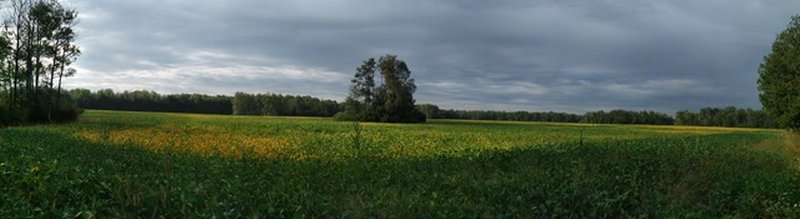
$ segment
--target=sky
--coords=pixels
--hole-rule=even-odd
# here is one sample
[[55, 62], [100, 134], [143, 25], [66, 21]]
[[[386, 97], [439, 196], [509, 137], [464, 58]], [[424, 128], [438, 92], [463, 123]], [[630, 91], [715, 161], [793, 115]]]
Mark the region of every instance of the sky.
[[629, 0], [510, 0], [488, 1], [462, 0], [298, 0], [294, 1], [252, 0], [69, 0], [63, 3], [79, 11], [78, 43], [83, 53], [75, 64], [77, 75], [64, 81], [68, 88], [131, 90], [150, 90], [162, 93], [197, 93], [230, 95], [238, 91], [313, 96], [341, 101], [347, 96], [351, 78], [363, 60], [392, 53], [408, 63], [418, 89], [414, 95], [417, 103], [432, 103], [446, 109], [552, 111], [582, 113], [587, 111], [616, 109], [649, 110], [671, 113], [679, 110], [729, 106], [760, 108], [756, 83], [758, 66], [769, 52], [776, 35], [785, 28], [792, 16], [800, 12], [800, 0], [681, 0], [659, 1]]

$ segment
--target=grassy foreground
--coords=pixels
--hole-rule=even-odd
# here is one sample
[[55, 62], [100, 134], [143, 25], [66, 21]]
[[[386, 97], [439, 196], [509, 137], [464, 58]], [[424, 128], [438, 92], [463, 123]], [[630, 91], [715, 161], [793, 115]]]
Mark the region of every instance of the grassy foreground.
[[256, 117], [99, 111], [87, 111], [77, 123], [0, 129], [0, 215], [19, 217], [193, 217], [396, 217], [400, 218], [463, 217], [664, 217], [714, 217], [728, 215], [747, 217], [800, 217], [800, 174], [796, 154], [782, 143], [779, 131], [769, 130], [662, 126], [634, 126], [435, 120], [425, 124], [385, 124], [340, 122], [316, 118]]

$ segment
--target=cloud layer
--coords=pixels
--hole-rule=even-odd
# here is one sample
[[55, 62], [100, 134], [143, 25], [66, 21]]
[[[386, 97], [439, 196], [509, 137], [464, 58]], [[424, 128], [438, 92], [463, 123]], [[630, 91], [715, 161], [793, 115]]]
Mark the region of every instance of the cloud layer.
[[700, 107], [733, 105], [759, 108], [756, 86], [757, 68], [774, 39], [800, 7], [800, 2], [787, 0], [680, 1], [600, 1], [554, 0], [532, 1], [390, 1], [342, 0], [286, 1], [147, 0], [137, 1], [74, 0], [66, 2], [80, 11], [79, 43], [84, 53], [77, 63], [78, 75], [65, 83], [72, 87], [127, 89], [145, 89], [168, 93], [190, 92], [229, 94], [239, 91], [311, 95], [341, 100], [346, 96], [349, 79], [362, 59], [391, 53], [408, 62], [418, 83], [417, 102], [434, 103], [445, 108], [583, 112], [591, 110], [620, 108], [669, 112]]

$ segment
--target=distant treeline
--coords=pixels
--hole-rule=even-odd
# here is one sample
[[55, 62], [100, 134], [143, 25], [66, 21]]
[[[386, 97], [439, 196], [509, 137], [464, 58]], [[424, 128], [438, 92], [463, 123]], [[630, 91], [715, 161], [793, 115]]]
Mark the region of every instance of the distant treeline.
[[558, 112], [535, 112], [517, 111], [513, 112], [497, 111], [464, 110], [452, 110], [454, 109], [442, 110], [438, 106], [431, 104], [421, 104], [416, 107], [430, 119], [458, 119], [481, 120], [494, 120], [517, 121], [531, 121], [554, 122], [579, 122], [581, 119], [581, 115]]
[[110, 89], [102, 89], [95, 92], [85, 89], [74, 89], [69, 91], [70, 96], [81, 107], [89, 109], [118, 110], [141, 111], [174, 112], [196, 113], [217, 114], [232, 114], [231, 96], [216, 96], [197, 94], [170, 94], [164, 95], [151, 91], [141, 90], [120, 92], [116, 93]]
[[482, 120], [529, 121], [558, 122], [576, 122], [602, 124], [628, 124], [681, 125], [710, 126], [737, 127], [770, 128], [775, 128], [779, 126], [771, 117], [761, 110], [741, 109], [731, 106], [724, 108], [704, 108], [697, 112], [691, 112], [687, 110], [678, 112], [674, 118], [668, 114], [650, 111], [639, 111], [619, 110], [587, 112], [583, 115], [555, 112], [534, 112], [518, 111], [514, 112], [467, 110], [444, 110], [433, 104], [421, 104], [416, 107], [430, 119], [459, 119]]
[[686, 110], [680, 111], [676, 113], [676, 120], [675, 124], [680, 125], [709, 126], [738, 127], [769, 128], [778, 128], [778, 123], [764, 111], [749, 109], [738, 109], [732, 105], [724, 108], [703, 108], [698, 112], [693, 112]]
[[559, 112], [538, 112], [516, 111], [512, 112], [498, 111], [464, 110], [455, 110], [451, 109], [445, 110], [440, 109], [438, 106], [430, 104], [422, 104], [417, 106], [419, 110], [426, 114], [429, 119], [459, 119], [482, 120], [528, 121], [555, 122], [569, 122], [576, 123], [580, 122], [589, 123], [620, 124], [673, 124], [673, 118], [667, 114], [648, 111], [643, 111], [639, 112], [622, 110], [615, 110], [608, 112], [601, 111], [593, 112], [589, 112], [583, 115], [574, 114]]
[[241, 92], [237, 92], [234, 96], [232, 101], [233, 105], [233, 114], [238, 115], [264, 115], [287, 116], [318, 116], [331, 117], [340, 111], [340, 106], [336, 101], [328, 100], [324, 100], [309, 96], [296, 96], [276, 94], [252, 94]]
[[[254, 94], [238, 92], [233, 96], [214, 96], [198, 94], [172, 94], [164, 95], [151, 91], [138, 90], [115, 93], [112, 89], [105, 89], [92, 92], [86, 89], [74, 89], [69, 91], [70, 95], [80, 107], [91, 109], [172, 112], [247, 115], [302, 116], [313, 116], [330, 117], [343, 110], [343, 104], [330, 100], [325, 100], [309, 96], [298, 96], [275, 94]], [[559, 112], [535, 112], [517, 111], [513, 112], [495, 111], [440, 109], [437, 105], [429, 104], [420, 104], [415, 107], [430, 119], [454, 119], [558, 122], [610, 124], [639, 124], [713, 126], [736, 127], [771, 128], [779, 127], [774, 119], [761, 110], [741, 109], [731, 106], [723, 108], [703, 108], [699, 112], [681, 111], [674, 117], [660, 112], [619, 110], [587, 112], [583, 115]]]
[[602, 111], [588, 112], [582, 118], [581, 122], [603, 124], [643, 124], [666, 125], [671, 125], [674, 123], [674, 119], [670, 116], [666, 114], [650, 111], [631, 111], [618, 109], [607, 112]]
[[132, 91], [115, 92], [110, 89], [102, 89], [95, 92], [85, 89], [74, 89], [69, 91], [70, 95], [80, 107], [91, 109], [139, 111], [174, 112], [237, 115], [268, 115], [291, 116], [332, 116], [339, 111], [339, 105], [334, 101], [320, 99], [308, 96], [297, 96], [273, 94], [250, 94], [239, 92], [233, 97], [221, 95], [214, 96], [199, 94], [159, 94], [153, 91], [140, 90]]

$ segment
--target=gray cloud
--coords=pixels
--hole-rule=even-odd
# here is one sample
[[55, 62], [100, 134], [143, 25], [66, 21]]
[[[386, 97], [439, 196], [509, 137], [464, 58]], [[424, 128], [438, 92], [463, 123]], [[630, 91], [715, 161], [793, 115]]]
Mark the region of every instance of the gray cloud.
[[431, 102], [446, 108], [585, 112], [589, 110], [621, 108], [658, 110], [666, 112], [710, 106], [732, 105], [759, 108], [755, 83], [757, 66], [768, 52], [776, 34], [782, 30], [800, 6], [800, 2], [787, 0], [690, 1], [578, 1], [572, 0], [512, 1], [374, 1], [352, 0], [286, 1], [201, 1], [153, 0], [133, 1], [73, 0], [68, 2], [81, 12], [78, 41], [85, 54], [77, 61], [78, 75], [66, 82], [71, 87], [130, 89], [148, 89], [166, 93], [187, 92], [230, 94], [236, 91], [265, 92], [311, 95], [341, 100], [346, 96], [349, 78], [362, 59], [392, 53], [407, 61], [418, 83], [417, 102]]

